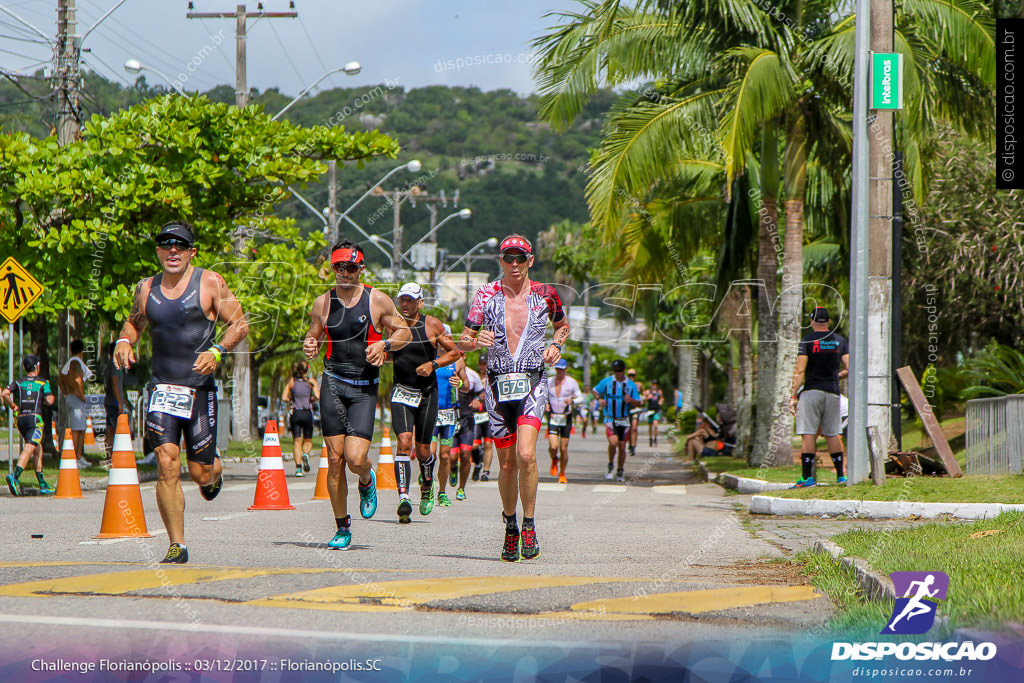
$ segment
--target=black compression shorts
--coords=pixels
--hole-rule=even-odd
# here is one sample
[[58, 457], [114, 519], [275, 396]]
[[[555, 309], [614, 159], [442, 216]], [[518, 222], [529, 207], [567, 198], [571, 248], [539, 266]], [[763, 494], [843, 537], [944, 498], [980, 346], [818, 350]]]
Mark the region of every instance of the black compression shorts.
[[322, 378], [320, 403], [321, 415], [321, 430], [324, 437], [341, 436], [352, 436], [368, 440], [372, 439], [376, 409], [378, 384], [374, 382], [366, 385], [354, 385], [325, 372]]
[[461, 417], [460, 415], [458, 429], [455, 440], [460, 449], [472, 450], [474, 442], [477, 424], [476, 426], [472, 417]]
[[291, 416], [291, 431], [293, 439], [303, 438], [306, 439], [311, 439], [313, 435], [314, 425], [313, 414], [312, 410], [301, 410], [294, 410]]
[[146, 421], [146, 434], [153, 448], [168, 444], [179, 445], [184, 434], [187, 460], [206, 465], [213, 464], [216, 452], [216, 424], [218, 410], [216, 396], [216, 390], [196, 389], [191, 418], [181, 418], [161, 412], [147, 412]]
[[566, 424], [562, 426], [552, 426], [550, 422], [551, 415], [548, 416], [548, 424], [547, 428], [549, 436], [554, 435], [567, 439], [570, 438], [573, 424], [573, 416], [571, 413], [566, 416]]
[[20, 414], [17, 419], [17, 427], [23, 440], [28, 444], [39, 445], [41, 442], [44, 424], [42, 416], [36, 413]]
[[391, 405], [393, 428], [396, 436], [405, 433], [414, 433], [415, 443], [430, 445], [436, 424], [438, 409], [438, 395], [437, 391], [420, 392], [421, 397], [417, 408], [405, 404], [392, 401]]

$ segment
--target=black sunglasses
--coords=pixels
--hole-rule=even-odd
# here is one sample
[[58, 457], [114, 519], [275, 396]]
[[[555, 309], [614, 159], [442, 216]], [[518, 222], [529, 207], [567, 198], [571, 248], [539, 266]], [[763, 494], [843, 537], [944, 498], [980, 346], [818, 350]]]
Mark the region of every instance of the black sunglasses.
[[359, 271], [361, 268], [361, 266], [357, 264], [347, 263], [337, 263], [332, 265], [332, 268], [337, 272], [353, 273]]
[[512, 264], [520, 264], [524, 263], [528, 260], [529, 256], [525, 254], [503, 254], [502, 259], [505, 263]]
[[180, 251], [186, 250], [192, 248], [192, 244], [180, 239], [174, 238], [164, 239], [156, 241], [156, 247], [169, 250], [175, 247]]

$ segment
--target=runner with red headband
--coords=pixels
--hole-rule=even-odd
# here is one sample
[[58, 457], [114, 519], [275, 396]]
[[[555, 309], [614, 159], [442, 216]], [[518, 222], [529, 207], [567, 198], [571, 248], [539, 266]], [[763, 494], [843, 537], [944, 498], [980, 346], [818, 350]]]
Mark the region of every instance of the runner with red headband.
[[[364, 264], [364, 253], [357, 244], [344, 239], [334, 245], [331, 252], [331, 263], [336, 279], [336, 286], [315, 300], [312, 309], [310, 326], [303, 343], [304, 354], [311, 360], [318, 355], [321, 341], [327, 338], [320, 398], [321, 429], [328, 452], [327, 486], [337, 526], [337, 533], [328, 544], [331, 548], [346, 549], [351, 545], [350, 517], [347, 513], [348, 486], [344, 470], [344, 464], [359, 478], [360, 512], [364, 518], [372, 517], [378, 505], [372, 463], [367, 456], [373, 432], [377, 399], [379, 367], [384, 361], [386, 352], [403, 348], [413, 338], [408, 326], [387, 294], [360, 282]], [[387, 328], [388, 338], [382, 339], [382, 331]]]
[[[488, 347], [485, 399], [500, 467], [498, 482], [506, 530], [501, 559], [512, 562], [539, 557], [540, 552], [534, 524], [537, 483], [536, 444], [546, 403], [545, 366], [557, 362], [569, 334], [569, 325], [557, 293], [552, 286], [531, 281], [528, 274], [534, 260], [531, 243], [519, 234], [503, 239], [499, 249], [503, 278], [480, 288], [474, 297], [459, 344], [461, 351], [468, 352], [480, 347]], [[523, 506], [523, 529], [520, 535], [516, 514], [519, 498]], [[546, 330], [549, 320], [555, 329], [553, 342], [546, 342]]]

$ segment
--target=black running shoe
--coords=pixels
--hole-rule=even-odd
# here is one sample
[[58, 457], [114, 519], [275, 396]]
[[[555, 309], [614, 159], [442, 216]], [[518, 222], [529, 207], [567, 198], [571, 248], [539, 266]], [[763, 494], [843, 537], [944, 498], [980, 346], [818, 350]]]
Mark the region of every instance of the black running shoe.
[[159, 562], [162, 564], [184, 564], [188, 563], [188, 553], [187, 548], [175, 543], [176, 544], [171, 544], [164, 559]]
[[203, 498], [208, 501], [212, 501], [218, 495], [221, 490], [223, 481], [223, 474], [217, 480], [217, 481], [211, 484], [198, 487]]
[[489, 471], [483, 471], [480, 475], [480, 481], [486, 482], [489, 481]]
[[305, 453], [301, 454], [302, 470], [307, 473], [311, 471], [311, 468], [308, 455]]
[[403, 524], [407, 524], [411, 522], [412, 505], [408, 498], [402, 498], [397, 510], [399, 523]]
[[501, 560], [509, 562], [520, 562], [520, 535], [519, 530], [511, 531], [506, 528], [505, 540], [501, 554]]
[[482, 465], [475, 465], [472, 472], [472, 481], [477, 481], [480, 479], [480, 475], [482, 467]]
[[534, 528], [524, 528], [521, 533], [522, 553], [522, 559], [526, 560], [538, 558], [540, 554], [539, 544], [537, 540], [536, 533]]

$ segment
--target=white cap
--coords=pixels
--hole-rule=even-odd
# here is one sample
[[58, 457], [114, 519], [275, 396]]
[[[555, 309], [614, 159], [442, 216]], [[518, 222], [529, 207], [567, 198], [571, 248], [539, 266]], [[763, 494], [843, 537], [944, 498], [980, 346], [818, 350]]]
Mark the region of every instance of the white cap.
[[450, 337], [452, 333], [452, 330], [449, 324], [443, 323], [443, 327], [446, 335]]
[[403, 285], [399, 291], [397, 297], [407, 296], [416, 299], [423, 299], [423, 295], [421, 286], [414, 282], [410, 282]]

